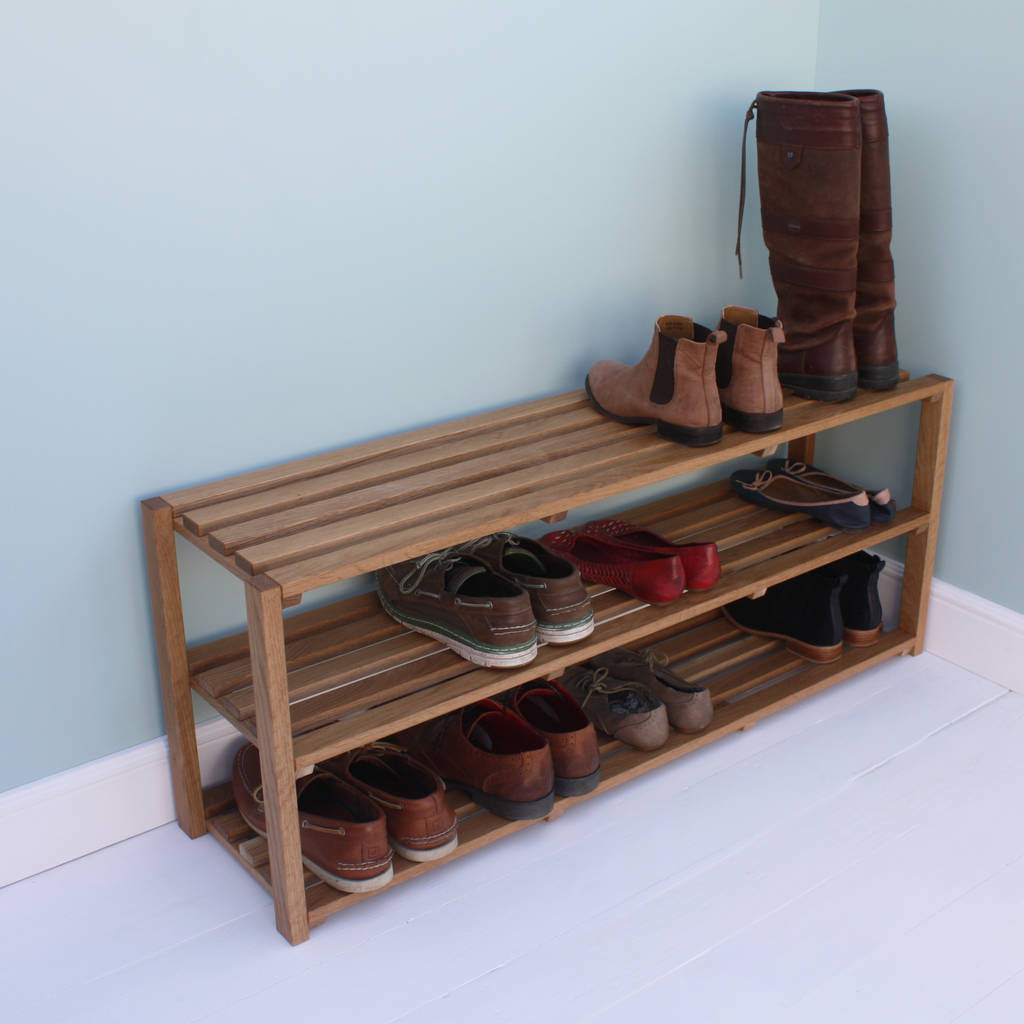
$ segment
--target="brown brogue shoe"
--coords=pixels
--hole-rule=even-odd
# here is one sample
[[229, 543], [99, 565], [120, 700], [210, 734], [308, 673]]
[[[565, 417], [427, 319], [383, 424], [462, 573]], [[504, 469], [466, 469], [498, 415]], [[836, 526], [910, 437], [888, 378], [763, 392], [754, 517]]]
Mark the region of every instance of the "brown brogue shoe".
[[554, 808], [554, 768], [550, 746], [543, 737], [511, 710], [492, 700], [486, 699], [397, 735], [397, 741], [406, 745], [451, 785], [466, 792], [482, 807], [510, 821], [543, 818]]
[[[385, 817], [376, 804], [360, 791], [325, 772], [314, 772], [296, 782], [302, 860], [307, 868], [332, 887], [347, 892], [368, 892], [385, 886], [393, 877], [392, 850], [388, 843]], [[258, 749], [247, 743], [237, 752], [233, 766], [232, 783], [234, 796], [240, 815], [255, 832], [266, 837], [266, 822]]]
[[576, 796], [591, 792], [600, 782], [600, 762], [598, 744], [594, 726], [576, 700], [556, 682], [540, 680], [524, 684], [512, 692], [508, 699], [511, 708], [546, 739], [551, 749], [555, 774], [555, 792], [561, 796]]
[[715, 376], [716, 351], [726, 335], [697, 324], [689, 317], [663, 316], [657, 320], [652, 341], [641, 362], [631, 367], [609, 360], [600, 361], [591, 368], [586, 380], [586, 390], [596, 409], [605, 416], [628, 424], [655, 424], [659, 435], [690, 446], [706, 446], [718, 442], [722, 435], [722, 416]]
[[437, 860], [454, 851], [458, 845], [456, 816], [446, 800], [444, 783], [435, 772], [397, 746], [385, 743], [375, 743], [370, 746], [351, 751], [318, 765], [316, 769], [330, 773], [363, 792], [380, 807], [386, 817], [388, 839], [394, 850], [407, 860], [419, 862]]

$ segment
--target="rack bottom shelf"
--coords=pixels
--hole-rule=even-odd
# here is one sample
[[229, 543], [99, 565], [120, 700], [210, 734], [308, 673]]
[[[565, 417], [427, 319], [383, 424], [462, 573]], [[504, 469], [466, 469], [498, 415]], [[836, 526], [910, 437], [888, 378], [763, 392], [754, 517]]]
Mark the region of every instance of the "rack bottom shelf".
[[[914, 635], [896, 629], [884, 634], [873, 647], [845, 649], [839, 661], [821, 665], [796, 660], [786, 654], [780, 641], [761, 645], [756, 657], [740, 672], [724, 672], [708, 681], [715, 703], [715, 718], [707, 730], [695, 735], [672, 733], [666, 745], [654, 752], [640, 752], [610, 739], [601, 747], [602, 775], [598, 788], [587, 796], [558, 798], [548, 821], [556, 819], [570, 806], [616, 786], [725, 735], [747, 728], [766, 716], [787, 707], [884, 660], [910, 651], [915, 641]], [[203, 792], [209, 831], [268, 892], [271, 888], [267, 842], [250, 830], [234, 806], [230, 784], [217, 785]], [[454, 788], [449, 794], [459, 819], [459, 847], [442, 861], [414, 863], [395, 857], [394, 878], [388, 889], [530, 825], [533, 821], [508, 821], [483, 810]], [[306, 891], [309, 926], [318, 925], [335, 912], [374, 894], [347, 894], [333, 889], [306, 871]]]

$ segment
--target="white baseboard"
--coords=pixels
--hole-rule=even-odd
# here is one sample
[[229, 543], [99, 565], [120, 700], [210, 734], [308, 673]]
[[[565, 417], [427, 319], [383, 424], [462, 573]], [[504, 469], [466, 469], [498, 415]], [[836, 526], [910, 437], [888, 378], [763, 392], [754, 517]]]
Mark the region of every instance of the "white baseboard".
[[[6, 885], [175, 820], [170, 781], [166, 737], [109, 756], [0, 795], [0, 886]], [[939, 580], [933, 580], [925, 647], [931, 653], [1009, 689], [1024, 693], [1024, 616]], [[235, 729], [222, 718], [200, 725], [197, 735], [204, 786], [228, 779], [231, 757], [241, 740]], [[887, 628], [894, 627], [904, 566], [890, 559], [879, 583]]]
[[[0, 794], [0, 887], [64, 863], [175, 820], [170, 778], [167, 739], [163, 737]], [[196, 733], [204, 785], [228, 780], [232, 755], [242, 738], [226, 720], [218, 719], [200, 725]]]
[[[1011, 690], [1024, 694], [1024, 615], [933, 577], [924, 645], [928, 652]], [[894, 560], [889, 560], [880, 580], [880, 594], [885, 611], [886, 629], [895, 626], [904, 565]]]

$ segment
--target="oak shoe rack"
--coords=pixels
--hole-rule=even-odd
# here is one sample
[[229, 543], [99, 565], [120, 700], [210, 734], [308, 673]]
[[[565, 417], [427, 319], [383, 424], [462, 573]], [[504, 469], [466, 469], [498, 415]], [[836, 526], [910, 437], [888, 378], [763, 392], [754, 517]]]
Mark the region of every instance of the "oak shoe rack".
[[[295, 777], [319, 761], [535, 678], [547, 677], [614, 646], [650, 644], [665, 652], [678, 672], [708, 684], [717, 707], [710, 727], [699, 735], [673, 734], [664, 748], [648, 754], [608, 740], [602, 747], [602, 792], [894, 655], [921, 652], [934, 559], [954, 382], [934, 374], [910, 380], [904, 372], [895, 391], [860, 393], [851, 401], [830, 406], [786, 394], [783, 428], [766, 436], [726, 429], [720, 444], [695, 450], [664, 440], [648, 428], [627, 427], [597, 415], [582, 392], [567, 393], [323, 454], [146, 500], [142, 507], [151, 596], [178, 822], [192, 838], [210, 831], [273, 896], [278, 930], [293, 944], [307, 940], [310, 927], [368, 895], [339, 893], [304, 870], [300, 856]], [[727, 478], [619, 514], [677, 540], [717, 542], [724, 576], [711, 590], [690, 592], [669, 606], [653, 607], [607, 587], [590, 587], [597, 623], [594, 633], [578, 645], [541, 647], [535, 662], [512, 670], [479, 668], [388, 618], [371, 592], [284, 618], [282, 612], [315, 588], [542, 517], [554, 522], [571, 508], [789, 442], [789, 456], [812, 463], [816, 433], [915, 402], [921, 405], [912, 498], [893, 520], [851, 535], [806, 517], [753, 506], [732, 495]], [[815, 666], [788, 653], [781, 642], [741, 634], [719, 612], [722, 605], [855, 551], [904, 534], [908, 539], [898, 625], [870, 648], [847, 648], [838, 662]], [[268, 827], [266, 840], [251, 832], [234, 807], [229, 783], [202, 789], [190, 691], [195, 690], [260, 749]], [[248, 631], [189, 648], [186, 644], [174, 536], [176, 532], [245, 583]], [[394, 885], [533, 823], [500, 819], [451, 792], [460, 821], [458, 850], [440, 862], [412, 863], [396, 857]], [[558, 798], [552, 817], [558, 816], [584, 797]]]

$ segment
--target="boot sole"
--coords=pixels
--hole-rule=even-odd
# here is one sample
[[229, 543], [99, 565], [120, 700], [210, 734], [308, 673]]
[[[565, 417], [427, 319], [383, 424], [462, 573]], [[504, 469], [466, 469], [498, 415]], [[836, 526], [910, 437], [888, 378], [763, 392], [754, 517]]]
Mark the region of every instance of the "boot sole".
[[734, 619], [727, 608], [723, 607], [722, 611], [727, 620], [744, 632], [749, 634], [786, 641], [786, 649], [798, 656], [814, 663], [828, 663], [838, 660], [841, 656], [843, 648], [842, 642], [834, 645], [824, 646], [813, 645], [782, 633], [758, 630], [744, 625]]
[[517, 801], [509, 800], [485, 793], [470, 784], [455, 779], [445, 778], [446, 784], [465, 792], [481, 807], [507, 820], [531, 820], [546, 817], [554, 808], [555, 789], [540, 799], [532, 801]]
[[745, 412], [722, 405], [722, 413], [724, 422], [744, 432], [757, 433], [765, 433], [780, 429], [783, 424], [783, 409], [768, 413], [757, 413]]
[[625, 417], [614, 414], [603, 408], [594, 396], [591, 390], [588, 377], [585, 382], [586, 393], [596, 410], [602, 415], [617, 422], [632, 425], [655, 425], [659, 435], [678, 443], [693, 447], [709, 446], [722, 440], [722, 424], [718, 424], [706, 427], [689, 427], [675, 424], [653, 417]]
[[858, 367], [858, 383], [861, 388], [872, 390], [889, 390], [895, 388], [899, 381], [899, 368], [897, 363], [883, 366], [876, 366]]
[[782, 385], [790, 388], [799, 396], [826, 402], [840, 402], [856, 398], [858, 378], [856, 372], [834, 377], [784, 373], [780, 373], [779, 377]]
[[867, 630], [858, 630], [847, 628], [844, 629], [844, 641], [851, 646], [860, 647], [865, 647], [872, 646], [878, 642], [882, 631], [882, 627], [880, 623], [877, 627]]
[[560, 796], [578, 796], [592, 792], [600, 783], [600, 768], [586, 776], [573, 778], [555, 776], [555, 793]]

